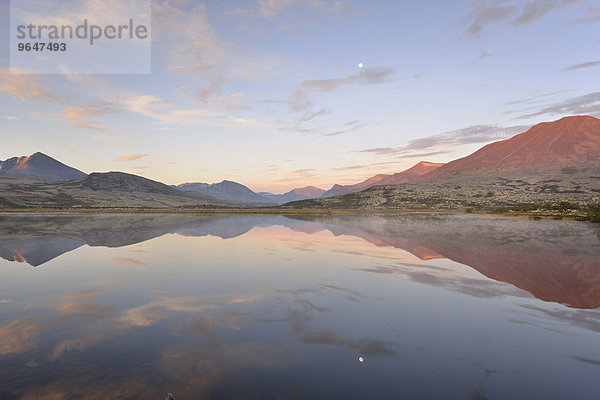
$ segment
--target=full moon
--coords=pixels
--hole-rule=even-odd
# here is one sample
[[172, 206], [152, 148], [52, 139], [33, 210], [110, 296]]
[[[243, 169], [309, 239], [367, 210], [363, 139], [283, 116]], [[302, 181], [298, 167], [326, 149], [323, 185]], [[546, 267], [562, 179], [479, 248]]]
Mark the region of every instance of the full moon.
[[363, 68], [364, 64], [363, 63], [359, 63], [358, 66], [359, 68]]
[[359, 357], [358, 360], [361, 364], [364, 360], [363, 357]]

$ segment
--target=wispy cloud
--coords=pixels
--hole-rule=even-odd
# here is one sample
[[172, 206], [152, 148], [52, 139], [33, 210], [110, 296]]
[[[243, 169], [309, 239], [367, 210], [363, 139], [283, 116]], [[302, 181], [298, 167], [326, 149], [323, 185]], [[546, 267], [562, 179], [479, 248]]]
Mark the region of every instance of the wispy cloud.
[[348, 166], [333, 168], [334, 171], [342, 171], [351, 170], [362, 169], [368, 167], [368, 165], [350, 165], [352, 166]]
[[326, 11], [337, 13], [350, 14], [350, 15], [354, 14], [363, 13], [368, 10], [360, 9], [353, 4], [344, 1], [336, 0], [312, 0], [311, 3], [314, 6]]
[[418, 153], [410, 153], [399, 155], [396, 157], [402, 159], [407, 158], [426, 158], [438, 155], [450, 153], [452, 151], [449, 149], [447, 150], [440, 150], [428, 152]]
[[413, 140], [403, 146], [395, 147], [371, 148], [357, 151], [361, 153], [370, 153], [378, 155], [395, 155], [401, 158], [407, 158], [425, 156], [430, 156], [445, 153], [458, 146], [477, 143], [483, 143], [495, 140], [503, 139], [524, 131], [530, 127], [524, 125], [507, 127], [503, 127], [496, 125], [476, 125], [474, 126], [439, 134]]
[[154, 95], [147, 95], [129, 94], [121, 97], [121, 101], [123, 106], [126, 110], [152, 118], [163, 124], [171, 124], [188, 125], [203, 124], [217, 126], [251, 127], [258, 128], [265, 127], [265, 124], [259, 121], [251, 119], [237, 118], [227, 114], [218, 113], [199, 108], [177, 108], [169, 102]]
[[271, 17], [273, 16], [287, 7], [294, 4], [310, 7], [322, 12], [336, 13], [353, 14], [357, 13], [358, 9], [352, 4], [338, 0], [308, 0], [310, 1], [302, 0], [258, 0], [259, 10], [260, 14], [266, 17]]
[[236, 111], [252, 108], [245, 94], [239, 90], [239, 80], [256, 81], [272, 79], [282, 72], [282, 56], [275, 54], [250, 54], [240, 50], [239, 45], [221, 38], [210, 22], [204, 5], [197, 4], [190, 8], [178, 1], [153, 1], [153, 45], [157, 50], [157, 63], [165, 70], [175, 75], [186, 75], [200, 82], [177, 90], [195, 105], [212, 110], [221, 110], [230, 114]]
[[[297, 84], [294, 90], [287, 100], [281, 100], [267, 99], [255, 102], [255, 104], [269, 104], [287, 106], [287, 113], [295, 116], [290, 125], [280, 122], [279, 131], [293, 131], [303, 133], [310, 133], [326, 137], [336, 136], [356, 131], [367, 125], [358, 121], [352, 121], [345, 123], [341, 126], [327, 129], [322, 126], [320, 127], [308, 123], [318, 118], [332, 113], [333, 111], [327, 107], [317, 107], [311, 98], [312, 93], [332, 93], [351, 85], [375, 85], [393, 82], [396, 69], [392, 67], [371, 67], [361, 69], [358, 73], [336, 78], [315, 79], [305, 80]], [[291, 120], [288, 114], [284, 121]]]
[[342, 135], [348, 133], [357, 131], [360, 129], [364, 128], [368, 124], [361, 123], [358, 121], [351, 121], [344, 124], [347, 128], [336, 131], [324, 133], [321, 134], [322, 137], [335, 136]]
[[258, 0], [259, 9], [261, 14], [265, 16], [272, 16], [278, 11], [284, 8], [284, 7], [297, 1], [298, 0]]
[[579, 0], [530, 0], [522, 7], [520, 15], [511, 23], [516, 26], [525, 25], [535, 21], [541, 19], [550, 13], [566, 6], [573, 5], [579, 2]]
[[153, 36], [157, 38], [156, 45], [165, 59], [163, 60], [167, 65], [167, 70], [177, 73], [207, 72], [214, 68], [225, 51], [224, 45], [216, 34], [208, 19], [203, 5], [196, 5], [190, 10], [185, 10], [176, 6], [173, 2], [165, 1], [154, 1], [152, 11], [153, 27], [156, 32]]
[[465, 36], [472, 38], [478, 36], [484, 29], [486, 25], [500, 23], [514, 16], [518, 12], [518, 7], [513, 4], [501, 3], [490, 1], [486, 1], [475, 4], [479, 4], [464, 17], [463, 17], [462, 22], [465, 27]]
[[56, 96], [50, 92], [42, 82], [41, 76], [25, 74], [19, 74], [17, 70], [13, 70], [11, 74], [9, 68], [0, 69], [0, 93], [6, 94], [17, 98], [25, 102], [46, 99], [57, 100]]
[[[58, 114], [65, 118], [74, 127], [93, 130], [103, 130], [107, 129], [101, 122], [102, 117], [112, 114], [127, 112], [137, 113], [157, 120], [160, 124], [173, 125], [185, 125], [204, 124], [216, 126], [255, 127], [262, 127], [266, 125], [255, 120], [241, 118], [225, 113], [212, 111], [199, 107], [179, 107], [155, 95], [147, 94], [124, 93], [120, 94], [107, 94], [97, 93], [92, 97], [93, 101], [88, 104], [81, 105], [83, 100], [55, 94], [44, 85], [40, 76], [24, 74], [10, 74], [7, 69], [0, 71], [0, 92], [13, 96], [25, 102], [47, 100], [59, 107]], [[226, 102], [223, 96], [219, 98], [222, 107], [227, 109], [240, 108], [238, 104], [243, 96], [240, 92], [227, 96]]]
[[460, 20], [464, 28], [464, 34], [469, 38], [474, 38], [479, 36], [483, 32], [485, 28], [491, 25], [514, 26], [524, 26], [543, 18], [552, 12], [568, 6], [577, 4], [580, 0], [532, 0], [525, 2], [514, 0], [486, 0], [473, 2], [474, 6], [470, 12]]
[[566, 93], [571, 91], [573, 90], [565, 89], [564, 90], [560, 90], [541, 94], [541, 95], [534, 96], [524, 99], [515, 100], [504, 103], [507, 105], [514, 105], [530, 103], [542, 101], [544, 101], [545, 98], [553, 96], [559, 94]]
[[[309, 98], [310, 92], [333, 92], [345, 86], [360, 84], [361, 85], [373, 85], [391, 82], [396, 71], [393, 67], [374, 67], [372, 68], [363, 68], [358, 74], [354, 74], [339, 78], [332, 78], [302, 81], [297, 87], [288, 101], [283, 103], [289, 106], [290, 112], [295, 113], [302, 113], [302, 115], [297, 121], [298, 125], [309, 121], [318, 116], [331, 112], [325, 108], [314, 112], [314, 104]], [[326, 133], [325, 136], [332, 136], [346, 132], [344, 131]]]
[[284, 177], [274, 181], [275, 182], [281, 182], [300, 181], [314, 177], [316, 174], [316, 169], [312, 168], [307, 168], [305, 169], [299, 169], [292, 171], [286, 173]]
[[593, 23], [600, 22], [600, 6], [597, 6], [593, 7], [588, 7], [587, 11], [585, 16], [571, 21], [572, 24], [578, 24]]
[[594, 92], [588, 94], [564, 100], [543, 108], [537, 111], [519, 116], [518, 119], [524, 119], [547, 114], [550, 115], [591, 115], [596, 116], [600, 115], [600, 92]]
[[390, 81], [392, 76], [395, 72], [395, 68], [387, 67], [373, 67], [361, 69], [358, 74], [354, 74], [341, 78], [335, 78], [316, 80], [306, 80], [301, 83], [298, 90], [306, 92], [315, 91], [321, 91], [325, 92], [335, 90], [343, 86], [353, 84], [378, 84]]
[[96, 130], [102, 130], [107, 128], [97, 119], [104, 116], [120, 112], [120, 110], [115, 106], [106, 102], [100, 103], [92, 104], [85, 106], [67, 106], [61, 111], [62, 115], [70, 121], [73, 126], [81, 128]]
[[196, 97], [199, 101], [204, 103], [208, 103], [218, 96], [220, 94], [223, 82], [224, 82], [224, 77], [220, 76], [210, 79], [208, 85], [196, 89]]
[[446, 150], [439, 150], [430, 152], [418, 153], [409, 152], [404, 150], [405, 147], [380, 147], [376, 148], [372, 148], [356, 151], [362, 153], [370, 153], [381, 156], [393, 155], [399, 158], [425, 157], [430, 156], [448, 153], [450, 152], [450, 149]]
[[244, 103], [245, 98], [243, 92], [224, 93], [225, 78], [221, 75], [216, 77], [210, 78], [205, 86], [195, 89], [194, 97], [193, 100], [203, 106], [213, 109], [223, 109], [232, 112], [237, 110], [253, 108]]
[[591, 62], [587, 62], [573, 65], [568, 67], [564, 69], [566, 71], [570, 71], [580, 69], [593, 67], [598, 66], [600, 66], [600, 61], [589, 61]]
[[269, 54], [264, 54], [249, 56], [239, 50], [235, 43], [222, 39], [211, 24], [204, 5], [198, 3], [192, 7], [179, 6], [175, 1], [153, 1], [152, 15], [153, 45], [157, 50], [158, 62], [162, 64], [164, 69], [175, 74], [201, 74], [208, 79], [209, 87], [211, 80], [221, 80], [220, 84], [228, 80], [236, 78], [245, 78], [254, 80], [265, 79], [270, 79], [280, 73], [281, 61], [279, 57]]
[[317, 117], [331, 113], [332, 112], [326, 109], [320, 109], [322, 110], [312, 111], [306, 111], [298, 120], [299, 123], [309, 122], [310, 121]]
[[312, 176], [314, 171], [316, 171], [315, 169], [311, 168], [307, 169], [301, 169], [295, 170], [290, 173], [290, 175], [299, 176]]
[[150, 155], [145, 153], [143, 154], [133, 154], [125, 155], [115, 158], [114, 161], [122, 162], [123, 161], [134, 161], [146, 157]]
[[[123, 110], [113, 98], [109, 101], [101, 100], [97, 100], [89, 104], [80, 105], [85, 102], [77, 97], [61, 95], [57, 90], [51, 90], [45, 83], [41, 75], [27, 74], [20, 74], [18, 70], [13, 70], [10, 74], [8, 69], [0, 70], [0, 93], [8, 94], [24, 102], [29, 103], [39, 101], [46, 101], [59, 107], [57, 113], [64, 118], [74, 127], [93, 130], [104, 130], [107, 128], [101, 123], [100, 118], [110, 114], [118, 113]], [[65, 77], [68, 81], [85, 84], [87, 81], [80, 79], [75, 75], [66, 75]], [[17, 119], [19, 117], [9, 116], [4, 119]]]

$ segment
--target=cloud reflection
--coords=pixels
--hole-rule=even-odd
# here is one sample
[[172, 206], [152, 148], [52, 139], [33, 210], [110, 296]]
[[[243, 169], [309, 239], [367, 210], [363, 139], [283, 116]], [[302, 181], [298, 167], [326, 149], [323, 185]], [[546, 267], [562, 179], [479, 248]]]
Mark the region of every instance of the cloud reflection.
[[35, 339], [40, 333], [43, 326], [41, 323], [33, 322], [19, 318], [0, 327], [0, 355], [5, 355], [19, 353], [29, 350], [35, 346]]
[[[420, 309], [419, 305], [398, 301], [412, 298], [411, 289], [442, 296], [449, 290], [491, 300], [473, 306], [524, 302], [529, 305], [517, 308], [515, 319], [531, 323], [526, 329], [555, 329], [557, 341], [580, 326], [591, 332], [600, 332], [598, 312], [543, 304], [505, 281], [557, 299], [567, 293], [569, 299], [593, 299], [597, 237], [585, 224], [515, 221], [428, 216], [382, 218], [375, 216], [322, 217], [304, 216], [293, 219], [279, 216], [236, 219], [228, 217], [221, 227], [219, 217], [186, 218], [157, 216], [148, 229], [133, 233], [141, 240], [171, 232], [185, 233], [186, 237], [172, 235], [141, 246], [153, 260], [153, 268], [121, 268], [113, 263], [114, 249], [87, 249], [83, 256], [105, 252], [107, 264], [81, 271], [57, 263], [50, 269], [14, 268], [29, 285], [37, 276], [49, 276], [47, 288], [6, 294], [7, 299], [27, 298], [7, 303], [0, 328], [0, 373], [14, 388], [0, 382], [0, 396], [20, 398], [160, 398], [170, 391], [178, 398], [220, 398], [273, 397], [273, 392], [290, 397], [312, 397], [296, 387], [298, 373], [329, 375], [322, 365], [331, 365], [337, 374], [349, 374], [359, 356], [368, 358], [360, 372], [369, 377], [390, 365], [398, 369], [406, 362], [419, 366], [426, 356], [438, 361], [458, 362], [435, 352], [436, 342], [455, 327], [439, 326], [440, 332], [419, 332], [421, 320], [439, 317], [439, 310]], [[92, 223], [70, 219], [57, 227], [29, 223], [24, 232], [61, 231], [98, 245], [132, 244], [130, 229], [124, 224], [108, 230], [110, 219], [102, 220], [97, 230]], [[473, 346], [459, 353], [469, 364], [481, 357], [477, 342], [481, 327], [474, 323]], [[507, 320], [498, 321], [504, 329], [526, 334], [522, 327]], [[202, 239], [205, 235], [231, 237], [241, 232], [237, 240]], [[595, 361], [596, 354], [580, 354], [570, 350], [569, 354]], [[462, 388], [479, 387], [456, 376]], [[473, 267], [474, 271], [439, 257], [444, 257]], [[597, 364], [570, 357], [571, 363]], [[373, 313], [358, 321], [355, 316], [369, 311]], [[578, 253], [574, 241], [588, 249]], [[496, 280], [488, 279], [474, 270], [494, 276]], [[544, 254], [544, 269], [536, 260]], [[583, 280], [588, 285], [574, 295]], [[135, 220], [130, 226], [143, 224], [147, 220]], [[269, 386], [274, 381], [286, 386]], [[118, 276], [105, 272], [119, 270]], [[16, 320], [13, 311], [23, 314]], [[402, 344], [396, 342], [402, 331]]]

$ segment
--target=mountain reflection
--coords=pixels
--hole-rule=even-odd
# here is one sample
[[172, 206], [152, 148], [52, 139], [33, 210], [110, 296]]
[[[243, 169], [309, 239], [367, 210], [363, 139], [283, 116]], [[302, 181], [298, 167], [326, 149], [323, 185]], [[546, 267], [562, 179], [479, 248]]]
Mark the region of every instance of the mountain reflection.
[[[315, 215], [289, 216], [267, 215], [134, 215], [8, 215], [0, 216], [0, 256], [7, 260], [39, 266], [67, 252], [72, 251], [85, 244], [92, 246], [119, 247], [138, 243], [170, 233], [193, 237], [212, 236], [229, 239], [238, 237], [257, 227], [283, 226], [297, 232], [311, 234], [328, 230], [335, 236], [347, 235], [360, 238], [378, 247], [388, 246], [404, 250], [423, 260], [445, 258], [469, 266], [491, 279], [511, 284], [544, 301], [561, 303], [574, 308], [589, 309], [600, 307], [600, 227], [594, 224], [560, 221], [535, 221], [499, 218], [425, 215], [399, 216], [333, 216]], [[397, 267], [377, 266], [363, 271], [391, 274], [399, 272]], [[136, 260], [116, 258], [117, 263], [132, 265], [146, 265]], [[305, 340], [316, 340], [327, 336], [309, 334]]]
[[[392, 216], [162, 215], [59, 215], [0, 215], [0, 242], [2, 258], [0, 262], [0, 399], [160, 399], [173, 392], [176, 399], [207, 398], [301, 399], [306, 398], [519, 398], [529, 388], [541, 381], [531, 399], [597, 397], [596, 377], [599, 360], [600, 311], [598, 307], [598, 226], [574, 222], [431, 215]], [[571, 371], [568, 385], [558, 378], [563, 371]]]

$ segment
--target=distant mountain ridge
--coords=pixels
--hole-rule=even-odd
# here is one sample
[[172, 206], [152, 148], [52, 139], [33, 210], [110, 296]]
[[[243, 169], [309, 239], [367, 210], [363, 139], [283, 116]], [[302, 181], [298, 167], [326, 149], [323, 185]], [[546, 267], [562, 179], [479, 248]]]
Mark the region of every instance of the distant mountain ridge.
[[37, 152], [29, 156], [14, 157], [0, 162], [0, 174], [16, 174], [61, 181], [65, 181], [79, 179], [88, 176], [81, 171], [66, 165], [41, 152]]
[[197, 192], [221, 200], [231, 202], [246, 204], [263, 204], [272, 203], [266, 198], [252, 191], [252, 190], [245, 186], [236, 182], [225, 180], [217, 184], [197, 183], [186, 183], [175, 186], [178, 190]]
[[[294, 189], [284, 194], [256, 193], [242, 184], [226, 180], [216, 184], [188, 183], [170, 186], [135, 175], [118, 172], [86, 174], [39, 152], [30, 156], [14, 157], [0, 162], [0, 208], [32, 207], [167, 207], [203, 205], [252, 206], [270, 206], [315, 199], [324, 201], [303, 203], [301, 207], [393, 208], [404, 207], [414, 208], [425, 207], [452, 208], [467, 204], [490, 207], [494, 205], [521, 204], [529, 202], [578, 201], [582, 204], [591, 204], [591, 196], [597, 197], [600, 172], [600, 119], [588, 116], [574, 116], [537, 124], [527, 131], [508, 139], [488, 144], [470, 155], [445, 164], [422, 161], [407, 170], [393, 174], [380, 174], [353, 185], [335, 185], [327, 191], [311, 186]], [[403, 191], [402, 185], [411, 184], [410, 195]], [[357, 195], [338, 199], [338, 196]]]
[[300, 188], [296, 188], [286, 193], [294, 193], [300, 196], [311, 197], [320, 197], [325, 191], [325, 190], [312, 186], [305, 186], [307, 187]]
[[357, 184], [351, 185], [335, 185], [329, 190], [324, 193], [321, 197], [330, 197], [350, 193], [361, 191], [377, 185], [395, 185], [414, 182], [424, 175], [437, 169], [444, 165], [443, 163], [434, 163], [425, 161], [421, 161], [412, 167], [404, 171], [390, 175], [383, 174], [379, 174]]
[[159, 208], [232, 206], [232, 204], [199, 193], [182, 191], [159, 182], [135, 175], [119, 172], [110, 172], [106, 173], [93, 173], [81, 179], [66, 181], [53, 181], [29, 179], [19, 181], [9, 174], [7, 179], [0, 179], [0, 191], [1, 197], [4, 201], [17, 207], [33, 207], [52, 208], [56, 207], [95, 208]]
[[325, 192], [325, 190], [311, 186], [301, 188], [297, 188], [285, 193], [281, 194], [274, 194], [266, 192], [257, 193], [261, 196], [277, 204], [284, 204], [288, 202], [307, 199], [318, 198], [322, 196]]
[[321, 197], [325, 190], [310, 186], [294, 189], [286, 193], [280, 194], [275, 194], [267, 192], [256, 193], [246, 186], [236, 182], [225, 180], [221, 182], [213, 184], [201, 183], [184, 183], [173, 187], [186, 191], [192, 191], [205, 194], [220, 200], [228, 201], [240, 204], [270, 205], [280, 205], [291, 201], [302, 200]]

